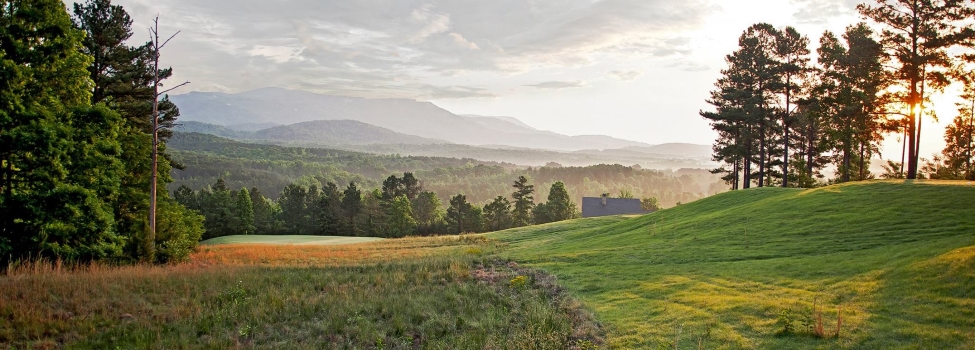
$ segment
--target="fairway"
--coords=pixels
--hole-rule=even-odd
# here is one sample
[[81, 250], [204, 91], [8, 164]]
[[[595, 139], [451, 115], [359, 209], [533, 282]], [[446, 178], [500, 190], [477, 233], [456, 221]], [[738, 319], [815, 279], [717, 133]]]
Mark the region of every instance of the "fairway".
[[235, 235], [229, 236], [218, 237], [200, 242], [204, 245], [235, 244], [288, 244], [311, 245], [336, 245], [362, 243], [380, 240], [384, 238], [368, 237], [325, 236], [299, 235]]
[[[975, 195], [975, 187], [966, 182], [906, 182], [902, 180], [852, 183], [807, 190], [764, 188], [730, 192], [636, 218], [614, 217], [592, 218], [514, 229], [487, 235], [509, 244], [501, 255], [557, 275], [562, 285], [592, 309], [607, 328], [610, 348], [851, 348], [899, 349], [975, 348], [975, 208], [968, 203]], [[835, 337], [839, 314], [842, 318], [839, 338]]]

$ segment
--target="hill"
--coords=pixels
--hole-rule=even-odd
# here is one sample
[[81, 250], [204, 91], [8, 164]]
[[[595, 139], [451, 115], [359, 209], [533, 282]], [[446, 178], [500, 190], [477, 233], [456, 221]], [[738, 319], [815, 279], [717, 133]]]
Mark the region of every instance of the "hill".
[[396, 144], [442, 144], [448, 142], [399, 133], [391, 130], [352, 120], [317, 120], [273, 127], [255, 132], [254, 138], [259, 139], [281, 141], [297, 143], [312, 142], [330, 145]]
[[[637, 218], [608, 217], [587, 219], [504, 231], [489, 235], [510, 244], [505, 256], [555, 274], [569, 291], [589, 305], [608, 328], [611, 348], [971, 348], [975, 341], [975, 225], [974, 186], [964, 182], [906, 182], [902, 180], [853, 183], [809, 190], [766, 188], [728, 192]], [[819, 309], [826, 338], [815, 337], [816, 313], [813, 305]], [[833, 338], [838, 312], [842, 315], [840, 338]]]
[[430, 139], [399, 133], [391, 130], [352, 120], [318, 120], [285, 125], [274, 125], [254, 131], [242, 131], [261, 124], [245, 124], [238, 126], [225, 126], [192, 121], [182, 122], [175, 129], [181, 132], [192, 132], [208, 134], [240, 140], [287, 144], [312, 144], [331, 147], [382, 144], [398, 144], [405, 145], [428, 144], [445, 144], [447, 141]]
[[569, 151], [585, 149], [601, 149], [651, 145], [604, 136], [570, 136], [535, 129], [509, 117], [458, 116], [431, 103], [405, 99], [371, 99], [324, 95], [301, 91], [272, 88], [264, 88], [236, 94], [229, 94], [210, 92], [194, 92], [170, 97], [180, 108], [182, 121], [193, 121], [226, 126], [235, 129], [234, 125], [267, 123], [292, 124], [317, 120], [354, 120], [410, 135], [469, 145], [497, 145]]

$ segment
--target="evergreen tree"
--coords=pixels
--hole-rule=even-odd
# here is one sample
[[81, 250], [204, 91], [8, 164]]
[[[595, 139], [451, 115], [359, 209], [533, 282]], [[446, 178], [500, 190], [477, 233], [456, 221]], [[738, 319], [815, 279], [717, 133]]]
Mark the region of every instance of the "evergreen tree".
[[507, 198], [502, 196], [498, 196], [490, 203], [484, 206], [483, 212], [487, 228], [492, 231], [500, 231], [511, 227], [512, 216], [511, 215], [511, 205]]
[[341, 204], [342, 209], [346, 216], [349, 235], [358, 236], [360, 232], [358, 222], [359, 216], [363, 209], [363, 203], [361, 193], [354, 182], [350, 182], [348, 186], [343, 193]]
[[906, 117], [896, 123], [906, 129], [907, 167], [906, 179], [915, 179], [918, 172], [919, 149], [921, 132], [920, 127], [925, 103], [931, 92], [943, 90], [948, 83], [947, 70], [955, 59], [949, 54], [949, 49], [963, 45], [970, 45], [975, 33], [968, 22], [975, 16], [975, 6], [969, 1], [876, 0], [875, 5], [860, 4], [857, 8], [860, 14], [884, 26], [881, 36], [881, 42], [887, 51], [887, 56], [891, 59], [890, 70], [893, 82], [901, 89], [888, 89], [886, 99], [890, 104], [890, 116], [906, 110]]
[[944, 166], [958, 179], [975, 180], [975, 169], [972, 164], [975, 160], [975, 125], [975, 73], [970, 72], [960, 80], [965, 84], [962, 96], [965, 102], [957, 103], [958, 114], [946, 128], [944, 136], [946, 145], [942, 152], [944, 160]]
[[249, 192], [250, 199], [253, 210], [254, 222], [254, 231], [258, 234], [267, 234], [274, 233], [274, 220], [272, 206], [268, 199], [263, 196], [263, 195], [257, 187], [253, 187]]
[[241, 190], [237, 191], [234, 205], [236, 222], [236, 226], [234, 229], [234, 234], [247, 235], [255, 233], [255, 227], [254, 223], [255, 219], [255, 214], [252, 200], [250, 194], [246, 188], [242, 188]]
[[560, 181], [553, 184], [547, 198], [546, 207], [546, 211], [548, 216], [549, 222], [554, 222], [566, 220], [574, 218], [578, 209], [575, 203], [572, 202], [563, 182]]
[[[164, 241], [157, 239], [151, 245], [146, 239], [146, 224], [149, 208], [153, 153], [150, 117], [154, 100], [152, 85], [156, 71], [152, 65], [153, 49], [148, 43], [137, 47], [130, 47], [124, 44], [132, 37], [131, 25], [133, 21], [121, 6], [111, 4], [110, 0], [90, 0], [82, 4], [74, 4], [73, 26], [87, 34], [79, 51], [91, 56], [93, 60], [88, 66], [88, 72], [92, 82], [90, 100], [92, 104], [101, 103], [120, 113], [124, 120], [119, 137], [122, 147], [121, 159], [124, 169], [120, 192], [113, 204], [117, 231], [127, 237], [130, 242], [128, 252], [134, 258], [153, 260], [150, 256]], [[166, 97], [159, 104], [160, 128], [158, 132], [162, 142], [158, 147], [162, 158], [156, 165], [157, 183], [164, 185], [172, 181], [170, 175], [171, 161], [165, 151], [165, 142], [172, 134], [171, 129], [179, 115], [178, 108]], [[188, 212], [167, 204], [156, 209], [156, 216], [161, 215], [158, 210], [173, 210], [179, 213]], [[158, 74], [160, 81], [172, 76], [172, 69], [160, 69]], [[167, 194], [162, 191], [160, 200], [167, 200]], [[178, 236], [156, 232], [157, 235]]]
[[387, 203], [382, 200], [382, 193], [378, 188], [365, 194], [362, 199], [362, 213], [361, 217], [363, 224], [358, 226], [363, 230], [362, 235], [377, 237], [387, 236], [387, 212], [392, 203]]
[[466, 201], [466, 196], [459, 194], [451, 198], [446, 214], [446, 219], [449, 227], [452, 233], [458, 233], [473, 232], [475, 224], [472, 211], [474, 207]]
[[288, 234], [308, 234], [301, 231], [305, 227], [304, 223], [306, 211], [307, 195], [307, 191], [303, 186], [295, 184], [290, 184], [284, 189], [279, 197], [278, 201], [281, 211], [280, 217], [283, 222], [283, 227]]
[[323, 235], [331, 235], [335, 236], [342, 235], [343, 226], [343, 215], [341, 207], [341, 192], [339, 192], [336, 184], [332, 182], [328, 182], [323, 188], [322, 194], [317, 205], [318, 223], [318, 234]]
[[552, 222], [557, 221], [552, 218], [549, 207], [548, 203], [538, 203], [533, 209], [533, 219], [535, 224], [543, 224]]
[[796, 124], [794, 112], [798, 105], [797, 103], [803, 95], [802, 84], [810, 70], [808, 56], [810, 52], [808, 48], [809, 40], [792, 27], [788, 27], [781, 32], [777, 42], [777, 52], [780, 63], [780, 72], [784, 79], [782, 83], [780, 92], [784, 105], [781, 111], [781, 127], [783, 134], [782, 187], [789, 187], [790, 148], [793, 142], [792, 131]]
[[414, 218], [417, 222], [419, 232], [426, 234], [432, 233], [439, 223], [443, 221], [444, 214], [442, 203], [436, 193], [428, 191], [424, 191], [419, 193], [416, 200], [412, 202]]
[[400, 180], [394, 175], [390, 175], [388, 178], [383, 181], [382, 188], [382, 197], [383, 201], [388, 202], [392, 202], [394, 198], [404, 193], [403, 192]]
[[512, 214], [513, 227], [517, 227], [528, 226], [533, 222], [531, 214], [535, 204], [533, 198], [534, 186], [528, 184], [528, 179], [524, 176], [520, 176], [514, 183], [513, 186], [516, 190], [512, 195], [514, 202], [514, 208]]
[[820, 84], [816, 91], [821, 108], [826, 112], [822, 124], [823, 139], [824, 145], [832, 148], [839, 157], [837, 170], [841, 181], [850, 181], [854, 175], [856, 180], [865, 180], [868, 176], [869, 158], [876, 153], [882, 138], [882, 125], [878, 117], [878, 94], [883, 87], [882, 46], [871, 38], [873, 32], [863, 23], [848, 27], [844, 36], [846, 47], [830, 32], [826, 31], [820, 41], [819, 62], [822, 66]]
[[[728, 68], [723, 71], [710, 98], [707, 102], [715, 107], [715, 112], [700, 111], [700, 115], [710, 120], [713, 128], [720, 134], [714, 146], [714, 160], [733, 166], [730, 170], [724, 167], [714, 169], [714, 173], [729, 173], [724, 179], [734, 187], [749, 188], [754, 179], [761, 188], [776, 175], [771, 169], [779, 161], [774, 157], [780, 149], [776, 140], [780, 127], [777, 116], [782, 114], [775, 107], [776, 93], [783, 90], [782, 67], [779, 56], [782, 51], [781, 33], [769, 24], [760, 23], [750, 26], [739, 38], [739, 49], [726, 57]], [[753, 164], [758, 166], [757, 172], [753, 172]]]
[[411, 202], [417, 199], [419, 195], [422, 191], [422, 187], [419, 182], [417, 178], [415, 178], [413, 173], [409, 172], [405, 172], [400, 180], [400, 184], [402, 189], [402, 194], [406, 196]]

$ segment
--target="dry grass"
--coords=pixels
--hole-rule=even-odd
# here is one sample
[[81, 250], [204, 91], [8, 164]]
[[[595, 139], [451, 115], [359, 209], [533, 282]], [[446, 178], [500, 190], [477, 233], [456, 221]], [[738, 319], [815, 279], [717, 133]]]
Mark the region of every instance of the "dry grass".
[[557, 291], [555, 284], [533, 276], [530, 288], [516, 288], [504, 283], [490, 283], [474, 275], [471, 266], [483, 266], [497, 246], [480, 236], [402, 239], [341, 246], [273, 245], [233, 245], [200, 247], [187, 263], [168, 266], [65, 266], [47, 261], [8, 267], [6, 275], [0, 278], [0, 348], [339, 348], [394, 349], [459, 348], [514, 348], [563, 349], [584, 340], [598, 343], [600, 339], [589, 315], [580, 311], [579, 305]]

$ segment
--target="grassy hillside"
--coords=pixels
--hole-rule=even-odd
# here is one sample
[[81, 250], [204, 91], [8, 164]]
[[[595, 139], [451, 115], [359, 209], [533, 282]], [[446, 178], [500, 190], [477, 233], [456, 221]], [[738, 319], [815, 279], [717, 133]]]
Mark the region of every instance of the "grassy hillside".
[[[975, 348], [975, 204], [975, 186], [964, 182], [934, 182], [874, 181], [807, 190], [765, 188], [726, 193], [637, 218], [593, 218], [505, 231], [491, 235], [511, 245], [501, 254], [555, 274], [569, 291], [589, 305], [608, 328], [608, 343], [615, 348], [674, 348], [726, 348]], [[839, 338], [834, 337], [840, 312], [842, 320]], [[817, 323], [821, 323], [823, 337], [817, 336]]]

